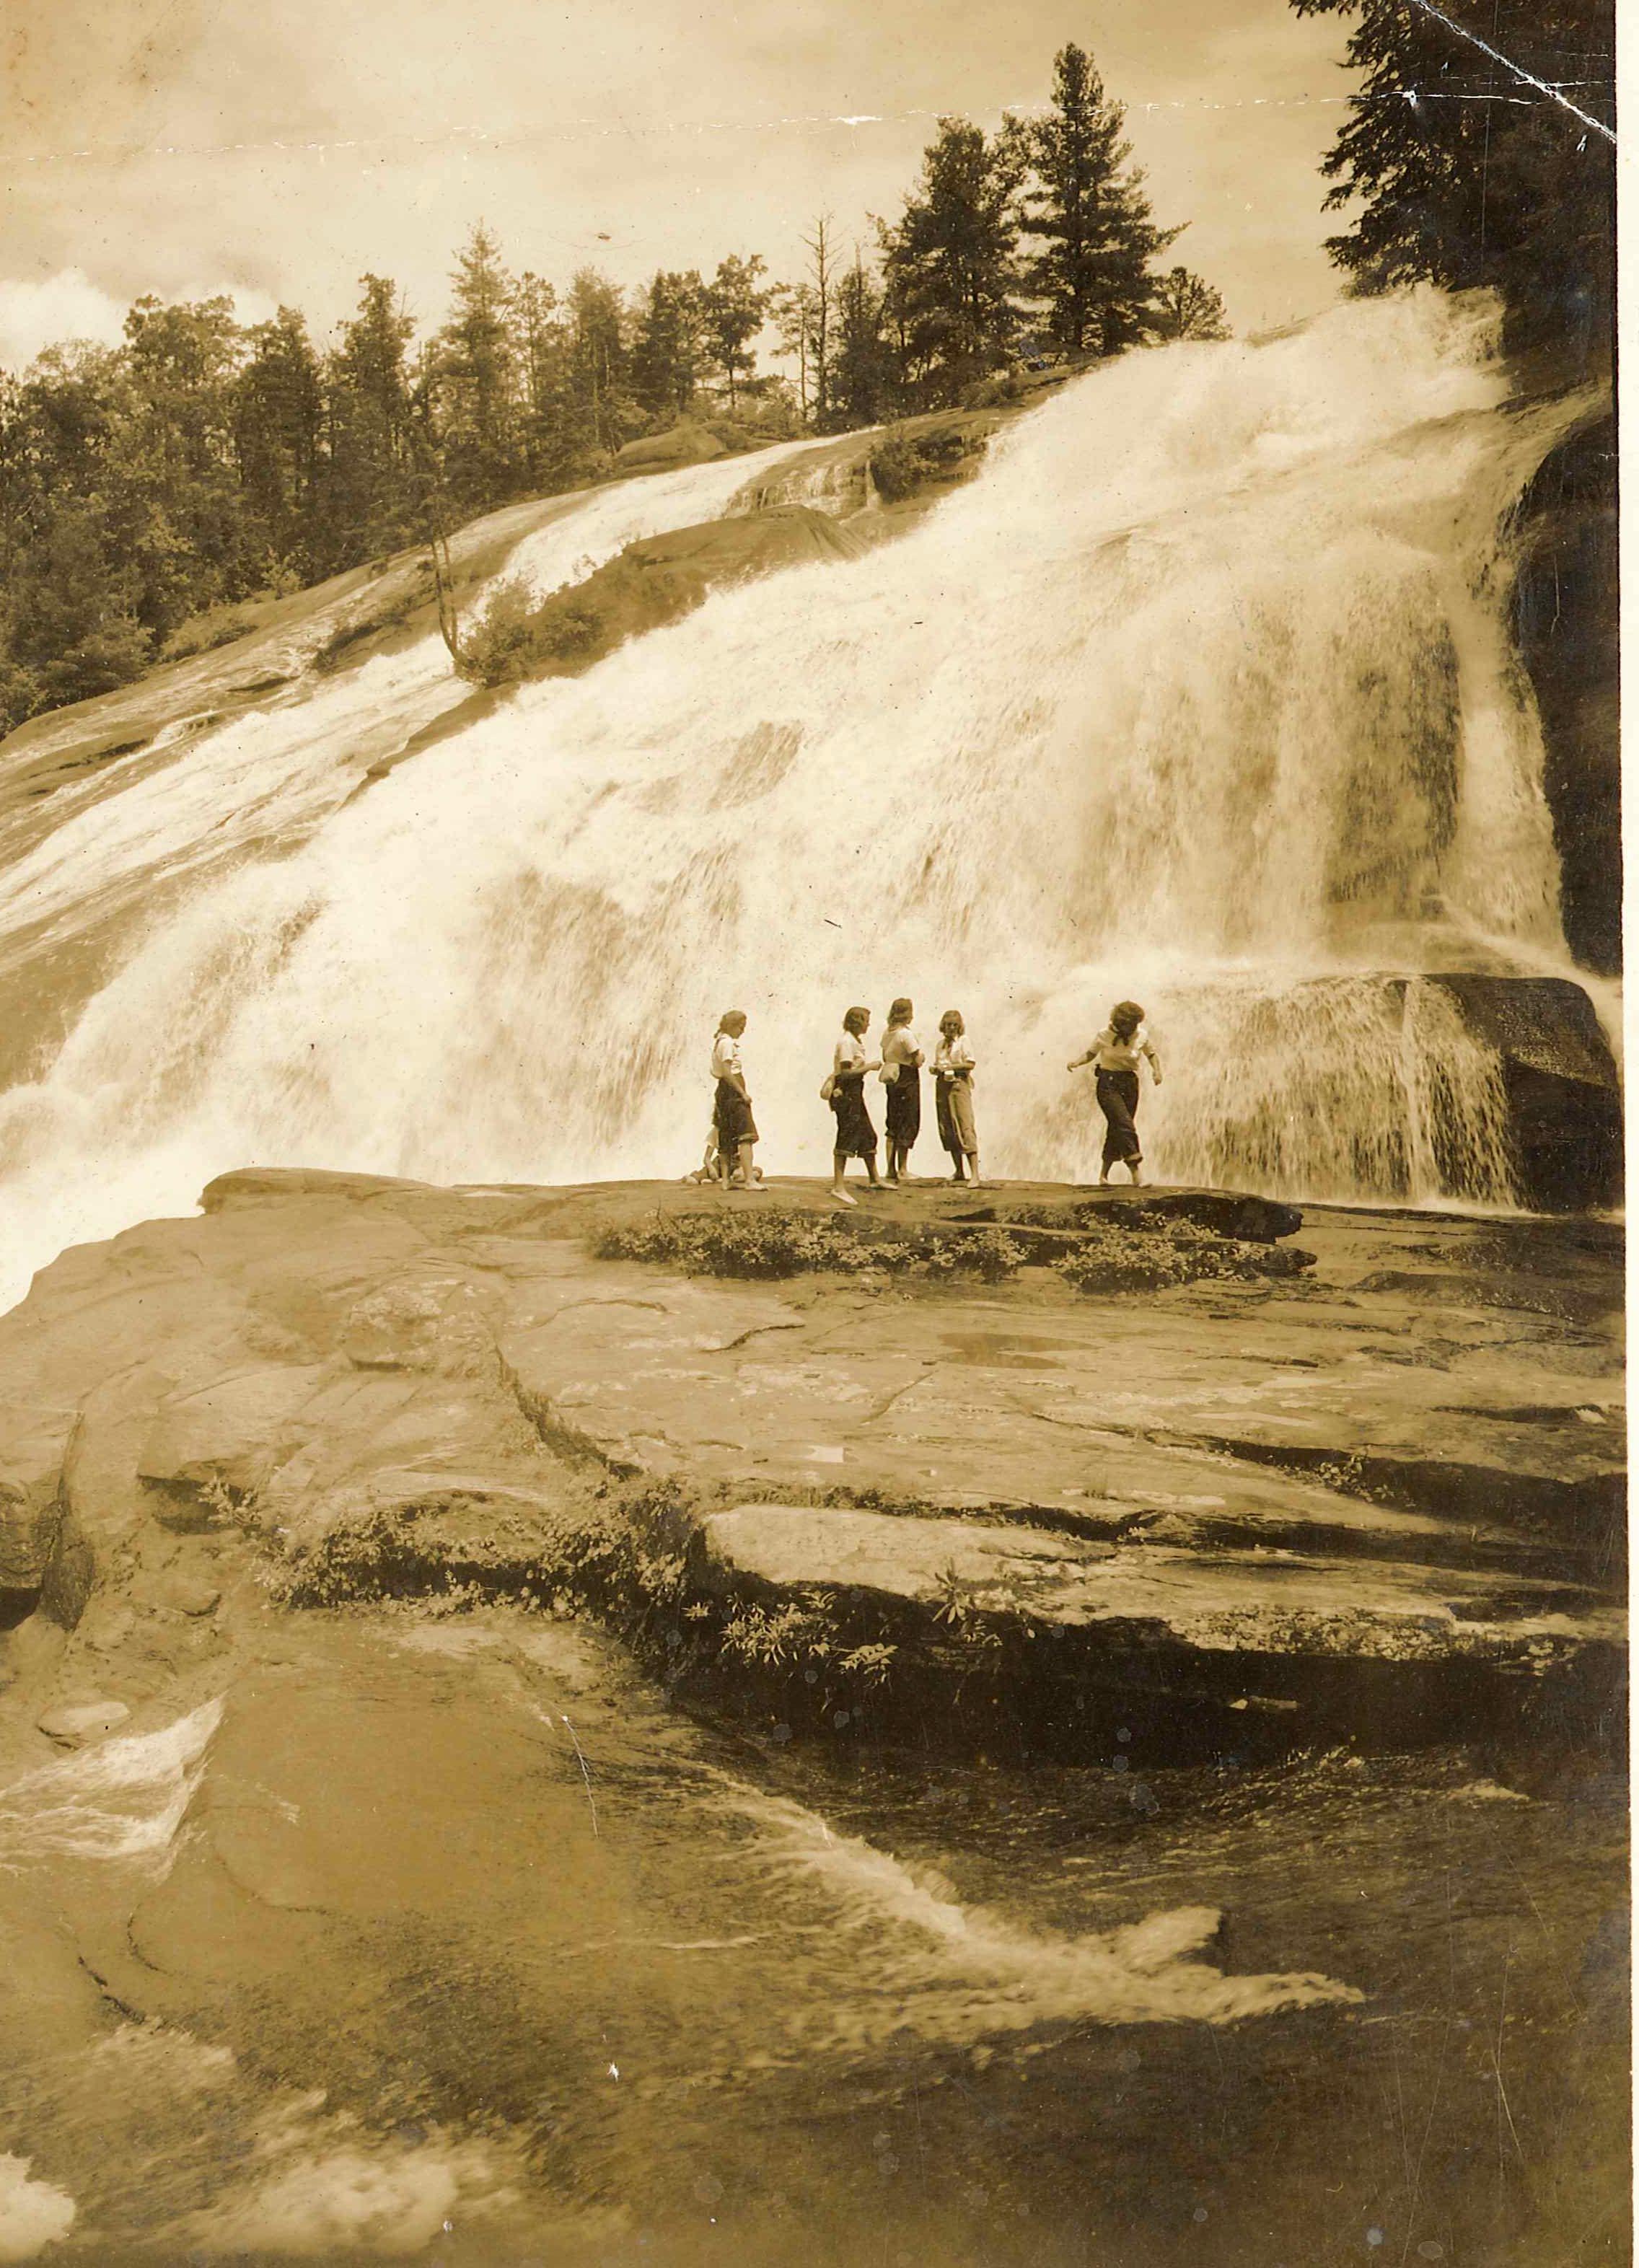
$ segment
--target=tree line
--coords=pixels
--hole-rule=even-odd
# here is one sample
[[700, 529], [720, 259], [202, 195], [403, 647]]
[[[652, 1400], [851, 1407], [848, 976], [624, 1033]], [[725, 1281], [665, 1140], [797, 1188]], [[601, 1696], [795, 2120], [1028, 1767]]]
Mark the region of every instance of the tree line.
[[[1223, 300], [1201, 277], [1158, 261], [1179, 232], [1158, 226], [1123, 133], [1123, 114], [1084, 51], [1070, 44], [1056, 56], [1051, 105], [990, 135], [964, 119], [943, 119], [900, 212], [845, 248], [828, 215], [805, 236], [804, 273], [780, 283], [754, 253], [730, 254], [712, 271], [663, 271], [628, 293], [589, 267], [560, 289], [534, 271], [512, 272], [490, 230], [476, 225], [455, 262], [448, 319], [423, 335], [393, 279], [365, 274], [356, 311], [322, 346], [296, 307], [244, 327], [226, 298], [175, 305], [144, 297], [130, 309], [118, 348], [75, 342], [48, 348], [25, 372], [0, 374], [0, 727], [128, 681], [158, 659], [234, 633], [236, 608], [423, 541], [510, 500], [575, 487], [606, 475], [627, 444], [700, 417], [732, 446], [871, 423], [960, 402], [1020, 357], [1109, 356], [1148, 338], [1224, 336]], [[769, 340], [784, 372], [759, 368]]]

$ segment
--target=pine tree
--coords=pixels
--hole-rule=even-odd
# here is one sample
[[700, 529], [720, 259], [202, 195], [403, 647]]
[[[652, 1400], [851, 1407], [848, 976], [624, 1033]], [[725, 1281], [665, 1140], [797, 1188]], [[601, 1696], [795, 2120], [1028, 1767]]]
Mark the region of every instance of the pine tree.
[[[1523, 342], [1552, 335], [1581, 362], [1609, 355], [1614, 292], [1614, 146], [1592, 119], [1609, 126], [1614, 115], [1614, 19], [1609, 0], [1444, 0], [1440, 13], [1397, 0], [1292, 0], [1300, 15], [1361, 12], [1348, 48], [1349, 63], [1366, 75], [1322, 170], [1334, 181], [1327, 203], [1335, 210], [1359, 202], [1351, 225], [1327, 245], [1358, 291], [1372, 292], [1427, 277], [1452, 290], [1491, 285], [1504, 296], [1510, 339]], [[1543, 87], [1563, 90], [1575, 111]]]
[[521, 476], [518, 355], [510, 320], [517, 288], [502, 263], [498, 242], [481, 222], [474, 225], [452, 276], [452, 313], [437, 336], [434, 379], [435, 425], [442, 452], [444, 475], [453, 507], [479, 512], [495, 506], [517, 490]]
[[1150, 261], [1180, 232], [1155, 227], [1141, 176], [1130, 167], [1130, 145], [1123, 139], [1124, 109], [1107, 96], [1090, 56], [1072, 42], [1055, 56], [1052, 106], [1042, 116], [1008, 124], [1029, 176], [1021, 202], [1018, 227], [1035, 249], [1026, 260], [1025, 289], [1045, 310], [1050, 338], [1067, 355], [1112, 354], [1143, 338], [1156, 291]]
[[799, 417], [805, 429], [816, 423], [811, 409], [812, 380], [819, 375], [812, 351], [814, 340], [814, 298], [812, 285], [806, 282], [775, 286], [768, 295], [768, 314], [775, 328], [782, 353], [794, 360], [797, 370], [797, 390]]
[[631, 390], [636, 403], [652, 418], [669, 424], [687, 412], [694, 400], [702, 362], [704, 287], [696, 270], [657, 273], [642, 298], [630, 357]]
[[746, 259], [733, 255], [723, 261], [705, 290], [703, 304], [704, 333], [709, 354], [726, 382], [731, 409], [735, 403], [738, 381], [753, 374], [756, 358], [750, 344], [766, 318], [770, 294], [757, 281], [766, 271], [766, 263], [760, 254]]
[[1159, 340], [1222, 341], [1231, 335], [1222, 294], [1185, 266], [1176, 265], [1158, 280], [1151, 329]]
[[856, 252], [852, 267], [844, 272], [836, 287], [835, 311], [830, 336], [827, 376], [828, 422], [837, 430], [878, 423], [889, 408], [893, 379], [891, 350], [884, 329], [883, 297]]
[[326, 372], [329, 431], [323, 519], [330, 568], [381, 556], [412, 541], [418, 529], [408, 357], [415, 328], [392, 281], [369, 273], [360, 279], [362, 296], [356, 316], [343, 327], [341, 345]]
[[146, 296], [130, 309], [124, 326], [131, 415], [117, 425], [108, 458], [105, 524], [109, 542], [137, 575], [136, 616], [159, 642], [189, 613], [220, 600], [243, 596], [257, 584], [261, 559], [247, 537], [238, 492], [233, 410], [244, 339], [228, 298], [171, 305]]
[[525, 271], [518, 281], [511, 313], [520, 365], [521, 409], [520, 436], [524, 476], [531, 489], [549, 490], [559, 484], [563, 471], [567, 335], [555, 287], [532, 271]]
[[937, 139], [924, 152], [921, 180], [896, 225], [882, 230], [884, 278], [890, 311], [900, 334], [908, 383], [917, 402], [930, 407], [957, 400], [965, 387], [1008, 359], [1017, 326], [1015, 298], [1018, 279], [1011, 208], [1019, 176], [1010, 137], [991, 138], [965, 119], [943, 119]]
[[566, 371], [567, 422], [575, 441], [574, 464], [581, 474], [595, 470], [631, 435], [636, 424], [628, 383], [625, 307], [618, 288], [594, 269], [583, 269], [572, 278], [566, 303], [568, 344]]
[[319, 364], [300, 313], [281, 306], [274, 321], [257, 326], [250, 334], [250, 358], [239, 377], [235, 408], [235, 431], [239, 485], [254, 543], [262, 549], [272, 569], [292, 571], [304, 577], [323, 572], [315, 523], [320, 492], [324, 405]]

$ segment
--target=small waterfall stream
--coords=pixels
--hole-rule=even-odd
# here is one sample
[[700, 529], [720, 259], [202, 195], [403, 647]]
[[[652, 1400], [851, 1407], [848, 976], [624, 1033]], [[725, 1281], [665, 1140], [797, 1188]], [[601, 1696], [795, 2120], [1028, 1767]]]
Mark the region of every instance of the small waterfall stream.
[[[843, 1006], [909, 992], [926, 1020], [959, 1004], [976, 1047], [986, 1162], [997, 1174], [1087, 1176], [1098, 1157], [1090, 1096], [1062, 1069], [1121, 994], [1147, 1004], [1169, 1075], [1145, 1110], [1154, 1171], [1317, 1196], [1510, 1201], [1496, 1066], [1425, 974], [1565, 966], [1536, 717], [1507, 641], [1499, 528], [1569, 410], [1508, 408], [1488, 306], [1423, 292], [1341, 308], [1268, 344], [1182, 345], [1125, 357], [1068, 386], [997, 438], [982, 473], [892, 544], [718, 593], [688, 620], [633, 642], [579, 679], [532, 685], [354, 797], [359, 747], [457, 697], [430, 640], [187, 744], [172, 767], [80, 807], [0, 885], [0, 939], [121, 901], [128, 923], [33, 1080], [0, 1095], [0, 1298], [63, 1245], [191, 1204], [212, 1174], [247, 1163], [344, 1167], [456, 1181], [675, 1174], [698, 1154], [710, 1030], [731, 1000], [751, 1013], [746, 1055], [770, 1172], [820, 1170], [831, 1124], [815, 1094]], [[775, 460], [712, 465], [593, 496], [528, 542], [513, 564], [540, 588], [577, 576], [636, 534], [731, 511]], [[197, 868], [194, 883], [144, 917], [153, 879]]]

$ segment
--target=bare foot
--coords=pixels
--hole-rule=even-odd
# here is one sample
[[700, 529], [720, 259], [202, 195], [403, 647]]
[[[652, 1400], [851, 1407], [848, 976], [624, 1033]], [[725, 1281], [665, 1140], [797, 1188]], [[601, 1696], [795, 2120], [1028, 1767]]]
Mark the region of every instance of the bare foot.
[[848, 1208], [856, 1208], [857, 1201], [854, 1196], [843, 1189], [834, 1189], [828, 1193], [833, 1202]]

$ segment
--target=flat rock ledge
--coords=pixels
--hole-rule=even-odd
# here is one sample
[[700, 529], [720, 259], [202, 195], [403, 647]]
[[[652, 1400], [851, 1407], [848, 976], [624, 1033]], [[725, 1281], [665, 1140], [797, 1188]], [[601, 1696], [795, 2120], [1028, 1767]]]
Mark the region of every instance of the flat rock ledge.
[[[0, 1325], [0, 1619], [27, 1747], [102, 1738], [185, 1683], [208, 1687], [268, 1616], [267, 1553], [321, 1570], [313, 1596], [343, 1604], [360, 1535], [390, 1540], [388, 1588], [501, 1595], [552, 1608], [564, 1540], [663, 1498], [676, 1638], [649, 1657], [673, 1683], [770, 1720], [995, 1742], [1007, 1727], [1074, 1752], [1120, 1726], [1204, 1726], [1209, 1746], [1256, 1720], [1268, 1738], [1415, 1741], [1531, 1719], [1614, 1739], [1622, 1653], [1621, 1240], [1608, 1224], [1292, 1209], [1227, 1191], [900, 1190], [882, 1223], [984, 1221], [1054, 1240], [1095, 1203], [1158, 1207], [1239, 1239], [1303, 1236], [1314, 1264], [1303, 1274], [1089, 1296], [1037, 1263], [1000, 1285], [853, 1275], [727, 1282], [591, 1255], [597, 1227], [674, 1209], [733, 1208], [730, 1196], [654, 1185], [446, 1189], [358, 1174], [255, 1171], [214, 1182], [200, 1219], [158, 1222], [62, 1256]], [[818, 1188], [792, 1182], [757, 1202], [821, 1209]]]

